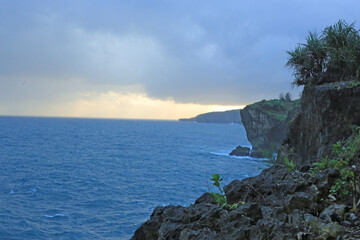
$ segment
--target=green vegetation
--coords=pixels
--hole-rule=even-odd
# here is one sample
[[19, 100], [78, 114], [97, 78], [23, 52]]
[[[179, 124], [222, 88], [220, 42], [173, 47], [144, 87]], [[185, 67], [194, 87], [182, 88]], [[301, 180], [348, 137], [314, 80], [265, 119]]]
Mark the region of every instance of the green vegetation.
[[355, 29], [355, 23], [349, 24], [340, 19], [337, 23], [324, 29], [320, 35], [315, 32], [310, 32], [307, 38], [305, 44], [299, 44], [293, 51], [288, 51], [289, 57], [288, 61], [286, 65], [294, 69], [294, 73], [295, 79], [293, 84], [297, 85], [320, 84], [324, 82], [345, 81], [360, 81], [360, 38], [359, 31]]
[[291, 160], [290, 160], [286, 157], [285, 156], [284, 160], [283, 160], [287, 168], [290, 172], [295, 172], [296, 170], [296, 164]]
[[289, 111], [293, 110], [293, 109], [299, 105], [300, 101], [299, 99], [293, 101], [289, 101], [284, 98], [283, 99], [280, 95], [280, 99], [266, 100], [262, 100], [262, 101], [246, 106], [250, 109], [257, 109], [278, 120], [281, 122], [285, 121], [287, 119]]
[[277, 157], [277, 161], [276, 162], [281, 164], [282, 162], [290, 172], [296, 172], [296, 164], [291, 160], [294, 156], [294, 148], [290, 148], [286, 145], [282, 145]]
[[217, 187], [219, 191], [219, 192], [216, 193], [212, 192], [210, 193], [214, 200], [222, 207], [229, 208], [227, 209], [233, 210], [238, 208], [239, 204], [245, 204], [245, 202], [241, 202], [233, 204], [232, 205], [228, 204], [226, 196], [221, 186], [220, 182], [223, 181], [219, 174], [212, 174], [212, 178], [209, 180], [213, 181], [213, 185]]
[[356, 201], [358, 197], [359, 193], [359, 162], [358, 162], [360, 155], [360, 127], [357, 127], [354, 133], [349, 140], [344, 143], [340, 141], [333, 145], [333, 152], [334, 156], [332, 158], [326, 157], [321, 161], [313, 164], [314, 167], [310, 170], [310, 174], [314, 175], [321, 171], [325, 169], [332, 168], [337, 169], [340, 173], [340, 177], [336, 179], [335, 184], [331, 186], [330, 193], [339, 198], [343, 198], [352, 195], [354, 204], [352, 208], [356, 210]]

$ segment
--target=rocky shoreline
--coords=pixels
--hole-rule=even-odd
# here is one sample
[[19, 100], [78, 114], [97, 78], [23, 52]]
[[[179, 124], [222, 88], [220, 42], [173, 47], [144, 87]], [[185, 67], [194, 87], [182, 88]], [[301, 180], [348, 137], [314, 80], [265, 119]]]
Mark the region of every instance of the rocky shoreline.
[[193, 206], [185, 207], [177, 206], [157, 207], [149, 220], [136, 231], [132, 239], [313, 239], [314, 235], [318, 239], [335, 239], [339, 235], [345, 233], [345, 228], [332, 219], [344, 221], [346, 205], [340, 204], [316, 204], [320, 199], [326, 197], [330, 187], [337, 173], [332, 171], [313, 177], [305, 173], [291, 173], [283, 166], [277, 164], [272, 167], [263, 171], [260, 175], [240, 181], [236, 180], [225, 187], [229, 203], [234, 203], [241, 200], [247, 202], [237, 209], [230, 211], [221, 207], [215, 203], [210, 194], [206, 193], [197, 200]]
[[[257, 176], [240, 180], [234, 180], [224, 188], [229, 205], [243, 200], [245, 205], [240, 205], [235, 211], [221, 207], [214, 201], [210, 194], [206, 193], [196, 200], [195, 204], [189, 207], [175, 206], [157, 207], [148, 221], [138, 228], [131, 239], [262, 239], [360, 239], [358, 212], [351, 213], [351, 201], [339, 201], [329, 193], [330, 188], [339, 177], [339, 171], [332, 169], [328, 169], [313, 176], [308, 171], [311, 162], [331, 154], [330, 146], [339, 140], [343, 140], [351, 136], [350, 125], [360, 125], [360, 87], [351, 88], [347, 83], [330, 83], [319, 86], [305, 87], [302, 100], [300, 113], [290, 124], [290, 128], [285, 141], [279, 154], [285, 154], [295, 160], [297, 171], [292, 172], [280, 160]], [[312, 137], [309, 141], [305, 141], [307, 137]], [[314, 139], [314, 135], [320, 136]]]

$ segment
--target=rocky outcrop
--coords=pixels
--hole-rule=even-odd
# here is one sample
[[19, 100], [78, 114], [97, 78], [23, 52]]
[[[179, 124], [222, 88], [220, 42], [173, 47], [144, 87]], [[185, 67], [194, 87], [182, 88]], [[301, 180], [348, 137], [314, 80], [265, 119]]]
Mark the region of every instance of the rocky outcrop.
[[230, 111], [218, 112], [213, 112], [201, 114], [193, 118], [185, 119], [179, 119], [179, 121], [184, 122], [191, 122], [210, 123], [233, 123], [242, 124], [240, 113], [240, 110], [228, 110]]
[[[132, 238], [133, 240], [140, 239], [292, 239], [296, 240], [327, 239], [360, 239], [358, 228], [360, 223], [359, 212], [350, 212], [351, 203], [346, 202], [336, 202], [336, 198], [329, 194], [329, 190], [339, 178], [341, 173], [334, 169], [327, 169], [313, 176], [306, 171], [311, 163], [331, 153], [332, 144], [339, 140], [347, 139], [352, 133], [351, 125], [360, 125], [360, 87], [353, 87], [347, 83], [328, 83], [318, 86], [306, 86], [302, 97], [300, 114], [291, 121], [291, 112], [286, 118], [290, 125], [289, 132], [279, 154], [287, 153], [296, 163], [296, 167], [301, 171], [291, 172], [283, 163], [276, 163], [257, 176], [241, 180], [234, 180], [224, 188], [228, 203], [232, 204], [244, 201], [246, 203], [233, 210], [223, 208], [216, 204], [208, 192], [195, 201], [194, 205], [187, 207], [177, 206], [157, 207], [154, 211], [149, 220], [137, 229]], [[268, 113], [257, 112], [253, 110], [249, 116], [263, 120], [264, 126], [259, 127], [263, 129], [274, 129], [279, 126], [270, 121], [265, 120]], [[272, 139], [268, 135], [264, 140]], [[254, 129], [255, 134], [261, 133]]]
[[286, 147], [294, 152], [292, 157], [299, 169], [308, 167], [314, 162], [332, 154], [332, 146], [338, 141], [346, 140], [352, 133], [352, 126], [360, 125], [360, 87], [351, 87], [351, 83], [347, 82], [339, 82], [335, 83], [328, 83], [317, 86], [305, 86], [301, 100], [301, 110], [299, 115], [290, 123], [288, 136], [285, 142]]
[[237, 146], [236, 149], [235, 149], [228, 155], [235, 156], [249, 156], [250, 150], [250, 148], [248, 147]]
[[137, 229], [132, 239], [238, 239], [334, 239], [345, 231], [339, 223], [345, 214], [341, 207], [334, 205], [333, 209], [321, 203], [320, 199], [326, 197], [329, 189], [335, 178], [340, 173], [333, 171], [329, 171], [323, 174], [313, 177], [305, 173], [292, 173], [282, 166], [276, 165], [264, 171], [258, 176], [240, 181], [236, 180], [226, 186], [225, 190], [229, 203], [235, 203], [241, 201], [247, 202], [237, 209], [231, 211], [216, 204], [208, 193], [200, 197], [193, 206], [185, 207], [177, 206], [157, 207], [147, 222]]
[[256, 157], [266, 157], [263, 155], [269, 155], [274, 152], [279, 148], [287, 134], [288, 128], [288, 123], [296, 116], [300, 109], [300, 104], [299, 100], [294, 101], [272, 100], [266, 101], [265, 100], [246, 106], [241, 112], [242, 121], [247, 133], [247, 137], [253, 148], [252, 149], [251, 156]]

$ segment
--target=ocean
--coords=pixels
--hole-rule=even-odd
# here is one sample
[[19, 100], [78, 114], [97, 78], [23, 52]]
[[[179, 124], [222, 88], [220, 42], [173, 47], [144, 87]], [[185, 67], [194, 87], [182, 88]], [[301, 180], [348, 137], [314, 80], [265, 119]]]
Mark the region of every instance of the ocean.
[[232, 157], [227, 154], [238, 145], [250, 145], [247, 139], [244, 126], [237, 124], [188, 123], [173, 121], [86, 119], [19, 117], [0, 117], [0, 239], [129, 239], [138, 227], [149, 218], [154, 208], [159, 205], [164, 206], [169, 204], [186, 206], [191, 204], [206, 191], [216, 191], [208, 180], [213, 173], [219, 173], [226, 184], [235, 179], [241, 179], [259, 174], [266, 166], [265, 160], [246, 157]]

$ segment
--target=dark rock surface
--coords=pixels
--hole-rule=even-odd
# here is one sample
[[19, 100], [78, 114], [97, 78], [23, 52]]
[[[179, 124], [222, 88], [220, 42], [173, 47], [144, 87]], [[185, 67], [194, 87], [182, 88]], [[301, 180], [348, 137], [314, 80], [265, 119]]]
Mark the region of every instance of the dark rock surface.
[[250, 148], [248, 147], [237, 146], [236, 149], [235, 149], [228, 155], [237, 156], [249, 156], [250, 150]]
[[301, 100], [301, 109], [300, 113], [290, 124], [289, 129], [289, 133], [285, 142], [289, 149], [293, 149], [294, 153], [293, 157], [296, 161], [296, 165], [304, 167], [309, 166], [314, 162], [327, 156], [331, 156], [333, 144], [340, 140], [348, 138], [352, 133], [351, 125], [360, 125], [360, 87], [352, 88], [349, 87], [350, 82], [340, 82], [336, 83], [328, 83], [318, 86], [305, 86]]
[[232, 110], [221, 112], [213, 112], [201, 114], [193, 118], [183, 119], [179, 119], [179, 121], [184, 122], [190, 122], [209, 123], [233, 123], [242, 124], [240, 113], [240, 109], [238, 110]]
[[265, 157], [264, 152], [271, 154], [279, 148], [287, 134], [288, 128], [288, 123], [296, 116], [300, 109], [299, 100], [294, 101], [272, 100], [266, 101], [265, 100], [246, 106], [241, 112], [242, 121], [247, 133], [247, 137], [253, 148], [251, 155], [253, 157]]
[[[335, 220], [341, 220], [343, 213], [340, 207], [327, 208], [320, 203], [320, 199], [327, 196], [331, 183], [338, 173], [331, 171], [312, 178], [308, 173], [292, 173], [282, 166], [276, 165], [263, 171], [260, 175], [240, 181], [236, 180], [226, 186], [225, 190], [229, 203], [235, 203], [241, 201], [247, 202], [235, 210], [230, 211], [219, 206], [209, 200], [208, 193], [200, 197], [193, 206], [185, 207], [175, 206], [157, 207], [147, 222], [137, 229], [132, 239], [254, 239], [334, 239], [344, 232], [344, 228]], [[339, 215], [338, 219], [331, 217], [335, 214]], [[321, 212], [322, 217], [318, 217]]]

